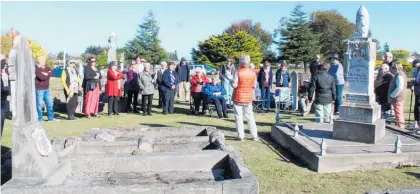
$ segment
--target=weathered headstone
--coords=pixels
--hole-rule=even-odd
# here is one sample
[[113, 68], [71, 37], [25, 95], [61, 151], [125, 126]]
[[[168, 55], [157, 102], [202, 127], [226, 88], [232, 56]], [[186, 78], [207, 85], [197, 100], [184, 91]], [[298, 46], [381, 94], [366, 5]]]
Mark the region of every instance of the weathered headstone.
[[369, 15], [366, 8], [362, 5], [357, 14], [357, 36], [348, 42], [348, 58], [350, 65], [348, 72], [348, 77], [346, 101], [341, 107], [339, 120], [334, 122], [333, 138], [338, 139], [368, 143], [375, 143], [385, 135], [385, 121], [381, 117], [381, 112], [380, 107], [375, 100], [373, 83], [374, 75], [374, 69], [376, 57], [376, 43], [372, 41], [372, 39], [367, 37], [367, 33], [369, 24]]
[[13, 165], [12, 170], [13, 174], [13, 178], [31, 177], [42, 178], [46, 177], [58, 164], [58, 160], [55, 152], [40, 123], [37, 119], [36, 103], [35, 98], [35, 64], [32, 58], [32, 53], [29, 46], [28, 40], [19, 36], [15, 38], [13, 47], [11, 52], [10, 67], [9, 65], [12, 91], [11, 96], [13, 109], [12, 146], [13, 160], [12, 158]]
[[291, 82], [292, 82], [291, 87], [292, 105], [292, 110], [297, 110], [298, 108], [298, 90], [299, 86], [298, 74], [294, 71], [293, 73], [292, 71], [292, 75]]

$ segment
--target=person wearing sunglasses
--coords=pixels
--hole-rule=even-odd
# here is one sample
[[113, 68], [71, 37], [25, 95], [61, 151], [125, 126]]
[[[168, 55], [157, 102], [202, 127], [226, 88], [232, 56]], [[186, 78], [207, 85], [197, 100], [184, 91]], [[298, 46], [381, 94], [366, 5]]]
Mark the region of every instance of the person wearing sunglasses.
[[74, 114], [78, 104], [78, 96], [82, 94], [81, 89], [82, 89], [81, 82], [80, 74], [79, 73], [75, 67], [75, 62], [71, 60], [70, 60], [66, 68], [61, 75], [61, 81], [63, 86], [64, 92], [66, 99], [66, 107], [68, 116], [68, 120], [75, 120]]
[[84, 114], [85, 114], [87, 118], [96, 117], [98, 116], [99, 102], [101, 87], [100, 80], [102, 76], [100, 72], [96, 67], [96, 58], [94, 57], [90, 57], [89, 60], [89, 64], [86, 66], [84, 74], [84, 80], [83, 85], [85, 97]]

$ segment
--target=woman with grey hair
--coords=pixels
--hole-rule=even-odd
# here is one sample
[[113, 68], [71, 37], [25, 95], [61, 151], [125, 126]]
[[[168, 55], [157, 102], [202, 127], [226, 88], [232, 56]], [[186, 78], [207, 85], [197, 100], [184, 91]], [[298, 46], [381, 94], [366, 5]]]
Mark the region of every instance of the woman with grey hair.
[[115, 61], [113, 61], [109, 63], [109, 69], [107, 73], [107, 83], [105, 88], [105, 92], [108, 97], [108, 116], [111, 116], [112, 114], [119, 115], [119, 110], [118, 103], [119, 105], [119, 100], [122, 95], [121, 79], [125, 78], [124, 77], [124, 74], [119, 71], [117, 67], [117, 65]]
[[[151, 113], [152, 102], [153, 100], [153, 96], [155, 89], [154, 82], [155, 84], [155, 78], [154, 80], [150, 71], [150, 63], [144, 63], [144, 70], [140, 73], [139, 80], [140, 89], [142, 90], [142, 102], [143, 116], [149, 115], [149, 116], [153, 115]], [[147, 105], [146, 103], [147, 100]]]

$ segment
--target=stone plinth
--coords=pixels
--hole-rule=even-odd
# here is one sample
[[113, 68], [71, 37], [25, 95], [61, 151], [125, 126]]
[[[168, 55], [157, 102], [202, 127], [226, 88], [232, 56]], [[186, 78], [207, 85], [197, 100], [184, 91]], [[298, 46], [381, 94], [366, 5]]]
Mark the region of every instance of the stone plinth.
[[385, 135], [385, 120], [379, 119], [372, 123], [373, 124], [368, 123], [356, 122], [352, 121], [338, 120], [334, 122], [334, 126], [333, 137], [335, 139], [346, 140], [367, 143], [374, 144], [381, 140]]
[[339, 120], [334, 121], [334, 127], [333, 138], [343, 140], [374, 144], [384, 137], [385, 133], [385, 122], [381, 118], [381, 107], [375, 100], [373, 84], [374, 80], [374, 69], [376, 58], [376, 44], [371, 39], [363, 38], [360, 38], [349, 41], [347, 61], [349, 61], [350, 65], [347, 78], [348, 82], [346, 88], [348, 92], [346, 96], [346, 101], [340, 108], [340, 115]]

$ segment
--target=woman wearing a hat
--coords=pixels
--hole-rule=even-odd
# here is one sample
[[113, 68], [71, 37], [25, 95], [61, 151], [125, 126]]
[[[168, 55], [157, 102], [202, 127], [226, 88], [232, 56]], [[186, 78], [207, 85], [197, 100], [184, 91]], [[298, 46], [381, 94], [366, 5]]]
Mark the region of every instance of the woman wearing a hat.
[[331, 58], [332, 62], [329, 69], [328, 73], [332, 76], [334, 77], [336, 88], [337, 99], [334, 104], [334, 112], [337, 116], [338, 115], [340, 110], [340, 106], [342, 105], [343, 98], [342, 98], [345, 81], [344, 78], [344, 73], [342, 64], [339, 62], [338, 58], [338, 54], [333, 54]]

